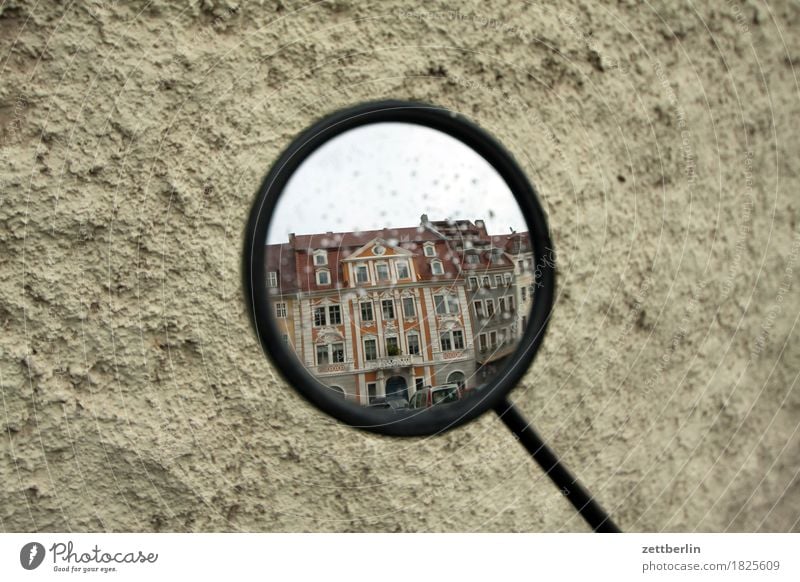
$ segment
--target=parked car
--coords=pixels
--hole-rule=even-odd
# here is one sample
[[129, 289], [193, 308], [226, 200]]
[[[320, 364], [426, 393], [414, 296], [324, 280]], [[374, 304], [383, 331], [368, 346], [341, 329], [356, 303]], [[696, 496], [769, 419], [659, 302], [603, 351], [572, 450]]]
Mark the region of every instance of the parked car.
[[450, 403], [460, 400], [461, 396], [461, 391], [458, 384], [453, 383], [437, 386], [426, 386], [416, 392], [409, 402], [409, 407], [414, 409], [427, 408], [438, 405]]

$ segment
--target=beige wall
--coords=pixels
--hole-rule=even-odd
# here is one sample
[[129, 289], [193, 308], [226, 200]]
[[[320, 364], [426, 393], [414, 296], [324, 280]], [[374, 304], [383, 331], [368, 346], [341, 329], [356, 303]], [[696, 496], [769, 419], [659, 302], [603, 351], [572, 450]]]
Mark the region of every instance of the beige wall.
[[506, 143], [539, 188], [550, 219], [560, 260], [559, 294], [549, 335], [538, 361], [513, 397], [626, 530], [797, 530], [800, 517], [798, 347], [798, 87], [792, 66], [800, 57], [797, 8], [786, 2], [658, 3], [657, 11], [634, 2], [605, 3], [429, 2], [266, 2], [180, 10], [160, 0], [118, 7], [99, 1], [72, 5], [13, 1], [0, 7], [0, 385], [0, 530], [581, 530], [585, 525], [491, 416], [440, 438], [392, 441], [332, 425], [294, 395], [264, 359], [244, 314], [239, 271], [243, 225], [259, 180], [291, 137], [325, 112], [364, 100], [393, 97], [431, 101], [470, 116]]

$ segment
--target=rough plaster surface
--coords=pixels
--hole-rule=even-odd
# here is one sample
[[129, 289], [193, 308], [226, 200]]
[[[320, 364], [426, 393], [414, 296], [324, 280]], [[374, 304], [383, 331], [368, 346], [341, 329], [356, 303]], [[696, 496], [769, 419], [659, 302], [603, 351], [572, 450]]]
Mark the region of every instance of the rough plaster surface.
[[491, 415], [442, 437], [395, 441], [356, 432], [323, 419], [276, 377], [249, 329], [239, 289], [242, 230], [253, 194], [270, 163], [294, 135], [323, 113], [364, 100], [405, 97], [437, 103], [468, 115], [505, 142], [540, 189], [559, 252], [559, 295], [545, 348], [513, 397], [626, 530], [800, 530], [800, 412], [797, 279], [800, 272], [798, 84], [793, 64], [800, 60], [800, 8], [789, 2], [580, 2], [320, 2], [27, 2], [7, 0], [0, 5], [0, 381], [0, 530], [271, 531], [585, 531], [570, 507]]

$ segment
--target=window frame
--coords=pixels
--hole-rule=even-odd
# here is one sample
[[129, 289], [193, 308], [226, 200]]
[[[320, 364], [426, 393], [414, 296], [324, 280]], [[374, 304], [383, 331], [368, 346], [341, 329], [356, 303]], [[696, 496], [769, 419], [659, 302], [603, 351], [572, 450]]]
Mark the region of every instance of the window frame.
[[277, 271], [269, 271], [268, 273], [268, 277], [267, 286], [270, 288], [274, 288], [278, 287], [278, 276]]
[[[377, 361], [378, 357], [377, 338], [363, 338], [362, 341], [364, 360], [366, 362], [373, 361]], [[374, 352], [374, 357], [370, 358], [369, 350], [367, 348], [367, 344], [371, 342], [373, 344]]]
[[[319, 249], [313, 252], [313, 263], [315, 267], [326, 266], [328, 265], [328, 255], [327, 251]], [[322, 258], [322, 262], [318, 262], [318, 258]]]
[[[313, 327], [323, 327], [327, 325], [327, 306], [320, 306], [314, 307], [313, 314]], [[322, 321], [320, 324], [320, 319], [317, 315], [322, 314]]]
[[[436, 260], [431, 261], [431, 271], [433, 275], [444, 275], [445, 273], [444, 267], [442, 261], [438, 259], [434, 259]], [[440, 272], [437, 272], [437, 268], [438, 270]]]
[[[434, 294], [433, 297], [435, 311], [437, 315], [450, 315], [459, 314], [461, 310], [457, 294], [446, 292], [442, 293]], [[441, 303], [437, 302], [437, 297], [443, 298]], [[444, 310], [440, 312], [439, 305], [443, 306]]]
[[287, 302], [275, 302], [275, 315], [277, 319], [288, 319], [288, 311]]
[[[341, 306], [338, 304], [328, 305], [328, 319], [329, 325], [342, 325], [342, 313]], [[338, 321], [334, 321], [333, 314], [335, 308], [337, 315]]]
[[432, 243], [425, 243], [423, 246], [423, 254], [424, 256], [429, 258], [434, 257], [436, 256], [435, 245]]
[[[401, 297], [401, 300], [403, 317], [408, 319], [416, 317], [416, 303], [414, 297]], [[411, 313], [409, 314], [406, 309], [407, 304], [411, 306]]]
[[[375, 272], [376, 284], [380, 284], [386, 282], [391, 282], [391, 272], [389, 264], [386, 262], [379, 262], [375, 264]], [[385, 267], [385, 278], [380, 277], [380, 269]]]
[[[383, 320], [391, 321], [396, 320], [396, 312], [393, 299], [381, 299], [381, 314]], [[387, 303], [391, 309], [391, 316], [389, 317], [386, 316], [386, 309]]]
[[[362, 263], [354, 265], [354, 279], [357, 284], [367, 284], [370, 282], [370, 278], [369, 265]], [[359, 274], [363, 271], [365, 275], [364, 281], [360, 280]]]
[[[332, 281], [330, 273], [330, 270], [325, 268], [326, 269], [316, 269], [316, 281], [318, 286], [330, 286]], [[328, 281], [324, 283], [321, 281], [321, 275], [325, 275]]]
[[[421, 353], [420, 334], [416, 332], [410, 332], [406, 334], [406, 344], [409, 355], [420, 355]], [[412, 350], [412, 342], [410, 341], [412, 337], [415, 338], [415, 347], [416, 351]]]

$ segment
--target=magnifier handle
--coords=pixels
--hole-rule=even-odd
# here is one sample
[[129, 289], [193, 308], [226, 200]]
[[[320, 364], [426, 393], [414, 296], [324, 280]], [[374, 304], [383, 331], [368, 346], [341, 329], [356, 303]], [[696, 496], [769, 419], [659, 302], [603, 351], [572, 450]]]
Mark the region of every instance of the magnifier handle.
[[547, 446], [539, 435], [524, 418], [512, 403], [505, 399], [495, 409], [496, 413], [512, 433], [516, 435], [521, 443], [546, 474], [568, 499], [579, 513], [595, 532], [602, 533], [620, 533], [621, 531], [608, 514], [560, 461], [554, 452]]

